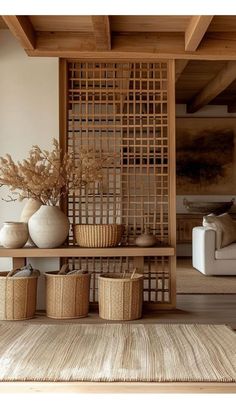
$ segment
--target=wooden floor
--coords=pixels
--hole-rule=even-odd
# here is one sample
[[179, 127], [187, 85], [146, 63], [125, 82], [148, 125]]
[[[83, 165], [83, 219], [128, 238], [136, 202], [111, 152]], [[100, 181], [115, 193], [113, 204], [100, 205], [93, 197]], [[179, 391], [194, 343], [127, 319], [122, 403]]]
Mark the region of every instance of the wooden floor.
[[192, 258], [177, 258], [177, 273], [176, 277], [177, 289], [177, 293], [190, 294], [236, 294], [236, 276], [210, 276], [204, 275], [192, 266]]
[[[152, 313], [144, 313], [142, 319], [133, 321], [133, 323], [200, 323], [223, 324], [227, 324], [236, 331], [236, 295], [177, 295], [177, 306], [175, 310], [165, 311], [164, 310]], [[88, 317], [79, 319], [67, 320], [56, 320], [47, 318], [44, 313], [38, 313], [36, 317], [33, 319], [25, 321], [26, 323], [30, 322], [33, 323], [37, 322], [42, 323], [66, 323], [70, 322], [75, 323], [109, 323], [108, 321], [100, 318], [99, 317], [97, 312], [90, 312]]]

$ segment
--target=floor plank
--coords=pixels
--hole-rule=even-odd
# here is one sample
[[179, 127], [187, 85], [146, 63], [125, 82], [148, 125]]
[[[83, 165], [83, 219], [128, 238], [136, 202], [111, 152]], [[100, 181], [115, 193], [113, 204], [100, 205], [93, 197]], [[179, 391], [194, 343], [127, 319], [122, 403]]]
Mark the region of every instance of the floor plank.
[[177, 293], [192, 294], [236, 294], [236, 276], [208, 276], [204, 275], [197, 270], [192, 267], [192, 262], [191, 258], [177, 258]]
[[[219, 295], [177, 295], [177, 305], [175, 310], [167, 311], [162, 310], [155, 312], [144, 313], [141, 319], [133, 321], [133, 323], [191, 323], [226, 324], [236, 330], [236, 295]], [[35, 318], [30, 320], [25, 320], [25, 323], [31, 322], [48, 323], [109, 323], [111, 322], [100, 318], [97, 312], [90, 312], [88, 317], [77, 319], [58, 320], [47, 318], [43, 312], [38, 312]]]

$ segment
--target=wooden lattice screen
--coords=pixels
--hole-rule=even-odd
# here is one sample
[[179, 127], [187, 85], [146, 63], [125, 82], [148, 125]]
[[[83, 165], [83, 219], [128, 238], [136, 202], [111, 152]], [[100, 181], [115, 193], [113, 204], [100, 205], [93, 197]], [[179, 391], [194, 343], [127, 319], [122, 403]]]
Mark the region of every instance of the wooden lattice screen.
[[[151, 63], [137, 62], [106, 63], [102, 62], [82, 62], [74, 60], [61, 60], [61, 118], [61, 143], [64, 148], [78, 152], [81, 147], [94, 150], [98, 155], [106, 155], [110, 159], [104, 170], [104, 178], [103, 183], [82, 191], [80, 196], [69, 195], [66, 208], [72, 223], [123, 223], [126, 227], [122, 245], [127, 246], [134, 245], [135, 238], [144, 231], [145, 227], [156, 235], [161, 245], [175, 246], [175, 197], [174, 180], [175, 176], [174, 157], [174, 127], [170, 127], [175, 116], [169, 113], [174, 112], [173, 80], [173, 63], [168, 61]], [[144, 301], [154, 307], [163, 308], [173, 306], [175, 302], [174, 279], [174, 258], [169, 256], [133, 257], [115, 257], [81, 258], [71, 259], [72, 265], [85, 268], [92, 272], [92, 278], [90, 299], [92, 303], [97, 301], [97, 275], [102, 272], [118, 272], [136, 267], [145, 273], [144, 289]], [[74, 246], [74, 239], [72, 231], [68, 243]]]

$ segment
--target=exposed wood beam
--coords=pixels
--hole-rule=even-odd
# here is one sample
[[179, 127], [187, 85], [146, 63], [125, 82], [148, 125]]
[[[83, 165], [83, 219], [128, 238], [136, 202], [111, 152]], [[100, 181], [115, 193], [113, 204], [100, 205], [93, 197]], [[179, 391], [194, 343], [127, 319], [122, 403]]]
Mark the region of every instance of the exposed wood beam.
[[175, 63], [175, 82], [177, 82], [182, 73], [186, 67], [189, 61], [190, 60], [176, 60]]
[[88, 59], [96, 59], [117, 60], [128, 59], [137, 60], [144, 59], [148, 61], [163, 59], [196, 60], [236, 60], [236, 32], [229, 32], [207, 33], [204, 38], [198, 50], [193, 52], [186, 52], [184, 48], [184, 35], [180, 33], [130, 34], [113, 34], [112, 41], [112, 49], [109, 51], [97, 51], [93, 33], [57, 32], [37, 32], [37, 41], [35, 50], [27, 50], [28, 56], [54, 57]]
[[111, 50], [111, 36], [110, 27], [109, 16], [92, 16], [92, 21], [97, 50], [100, 51], [106, 51]]
[[186, 29], [185, 34], [185, 50], [188, 51], [196, 51], [206, 32], [208, 27], [212, 20], [213, 16], [203, 16], [199, 15], [201, 16], [193, 16], [190, 21], [189, 24]]
[[28, 17], [26, 16], [2, 16], [3, 19], [9, 28], [12, 33], [20, 42], [23, 47], [24, 48], [28, 50], [32, 50], [35, 48], [36, 42], [36, 37], [34, 29]]
[[215, 78], [208, 83], [195, 97], [191, 103], [187, 105], [187, 110], [189, 113], [193, 113], [209, 103], [217, 96], [229, 86], [236, 78], [236, 62], [234, 61], [232, 62], [228, 62], [223, 68], [215, 77]]
[[236, 101], [233, 102], [228, 105], [228, 113], [236, 113]]

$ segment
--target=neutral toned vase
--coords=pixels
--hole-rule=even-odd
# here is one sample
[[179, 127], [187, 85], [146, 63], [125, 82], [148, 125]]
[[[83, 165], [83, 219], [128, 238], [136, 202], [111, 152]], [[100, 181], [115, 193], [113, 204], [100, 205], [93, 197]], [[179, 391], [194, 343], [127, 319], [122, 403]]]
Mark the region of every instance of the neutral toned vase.
[[52, 206], [42, 205], [33, 215], [28, 221], [29, 231], [31, 237], [36, 246], [40, 248], [53, 248], [61, 246], [67, 238], [69, 231], [69, 221], [65, 214], [56, 206]]
[[[32, 198], [28, 199], [21, 213], [20, 220], [21, 222], [28, 223], [28, 221], [30, 218], [41, 206], [42, 205], [40, 201]], [[28, 239], [26, 246], [35, 246], [35, 245], [30, 236], [30, 233]]]
[[0, 238], [1, 244], [3, 247], [10, 248], [20, 248], [24, 246], [28, 239], [28, 227], [27, 223], [19, 222], [4, 222], [2, 228], [0, 232]]

